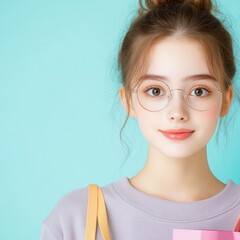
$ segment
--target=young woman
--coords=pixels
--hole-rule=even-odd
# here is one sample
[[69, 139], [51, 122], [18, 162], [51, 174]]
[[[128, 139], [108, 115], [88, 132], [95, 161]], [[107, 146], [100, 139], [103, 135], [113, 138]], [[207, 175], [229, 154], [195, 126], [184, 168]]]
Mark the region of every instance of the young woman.
[[[149, 145], [148, 157], [145, 165], [141, 171], [131, 178], [125, 177], [102, 188], [107, 210], [111, 239], [118, 240], [126, 239], [149, 240], [153, 239], [172, 240], [173, 228], [198, 229], [209, 229], [232, 230], [240, 211], [240, 186], [230, 180], [225, 184], [218, 180], [209, 169], [206, 147], [217, 126], [218, 120], [227, 115], [233, 98], [233, 91], [232, 82], [235, 72], [235, 65], [233, 53], [231, 36], [221, 23], [212, 13], [212, 4], [210, 0], [188, 0], [184, 1], [158, 0], [146, 0], [145, 5], [140, 1], [140, 8], [139, 15], [132, 23], [123, 41], [119, 56], [119, 64], [122, 74], [122, 86], [119, 91], [121, 100], [127, 113], [127, 117], [136, 117], [143, 134]], [[64, 196], [43, 223], [41, 240], [70, 240], [85, 239], [86, 218], [88, 198], [88, 187], [70, 193]], [[96, 239], [102, 239], [99, 227]]]

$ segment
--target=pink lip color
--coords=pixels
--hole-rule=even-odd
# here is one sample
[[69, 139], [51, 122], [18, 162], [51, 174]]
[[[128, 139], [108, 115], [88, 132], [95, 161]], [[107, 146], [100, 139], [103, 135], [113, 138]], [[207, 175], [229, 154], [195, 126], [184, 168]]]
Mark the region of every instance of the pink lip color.
[[162, 131], [160, 132], [166, 137], [172, 140], [184, 140], [191, 136], [192, 135], [194, 131], [193, 130], [185, 129], [168, 129], [170, 130]]

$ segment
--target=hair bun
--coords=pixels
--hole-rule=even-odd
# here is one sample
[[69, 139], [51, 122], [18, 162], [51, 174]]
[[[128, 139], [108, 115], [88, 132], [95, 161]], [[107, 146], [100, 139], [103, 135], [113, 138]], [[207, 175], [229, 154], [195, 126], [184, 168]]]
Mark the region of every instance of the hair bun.
[[[150, 11], [156, 9], [160, 7], [168, 4], [179, 3], [190, 5], [194, 5], [196, 7], [207, 10], [207, 11], [211, 12], [213, 6], [212, 5], [212, 1], [210, 0], [139, 0], [140, 8], [145, 11]], [[143, 2], [145, 2], [145, 5], [146, 7], [143, 6]]]

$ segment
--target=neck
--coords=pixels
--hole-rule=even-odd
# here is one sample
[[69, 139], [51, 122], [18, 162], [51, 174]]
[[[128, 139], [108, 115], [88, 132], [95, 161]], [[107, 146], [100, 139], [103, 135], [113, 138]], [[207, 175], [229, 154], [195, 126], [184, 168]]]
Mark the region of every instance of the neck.
[[150, 147], [149, 150], [147, 162], [143, 168], [137, 175], [130, 179], [130, 183], [135, 187], [144, 192], [161, 198], [177, 201], [192, 201], [207, 198], [222, 190], [225, 186], [218, 180], [217, 180], [210, 170], [207, 159], [206, 148], [201, 149], [201, 150], [193, 155], [186, 158], [171, 158], [164, 156], [155, 149]]

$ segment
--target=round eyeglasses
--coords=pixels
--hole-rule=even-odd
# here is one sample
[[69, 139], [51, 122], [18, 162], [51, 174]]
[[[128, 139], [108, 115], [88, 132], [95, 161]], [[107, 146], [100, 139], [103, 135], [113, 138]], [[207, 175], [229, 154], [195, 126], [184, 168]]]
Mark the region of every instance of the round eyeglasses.
[[212, 107], [217, 104], [222, 94], [220, 87], [216, 85], [213, 81], [207, 80], [195, 80], [191, 82], [187, 83], [186, 87], [183, 89], [170, 89], [168, 85], [164, 82], [160, 80], [154, 80], [148, 79], [142, 81], [133, 92], [137, 93], [137, 97], [140, 104], [146, 110], [154, 112], [159, 111], [165, 108], [171, 100], [173, 91], [178, 91], [182, 93], [184, 99], [188, 106], [195, 110], [200, 111], [204, 111]]

